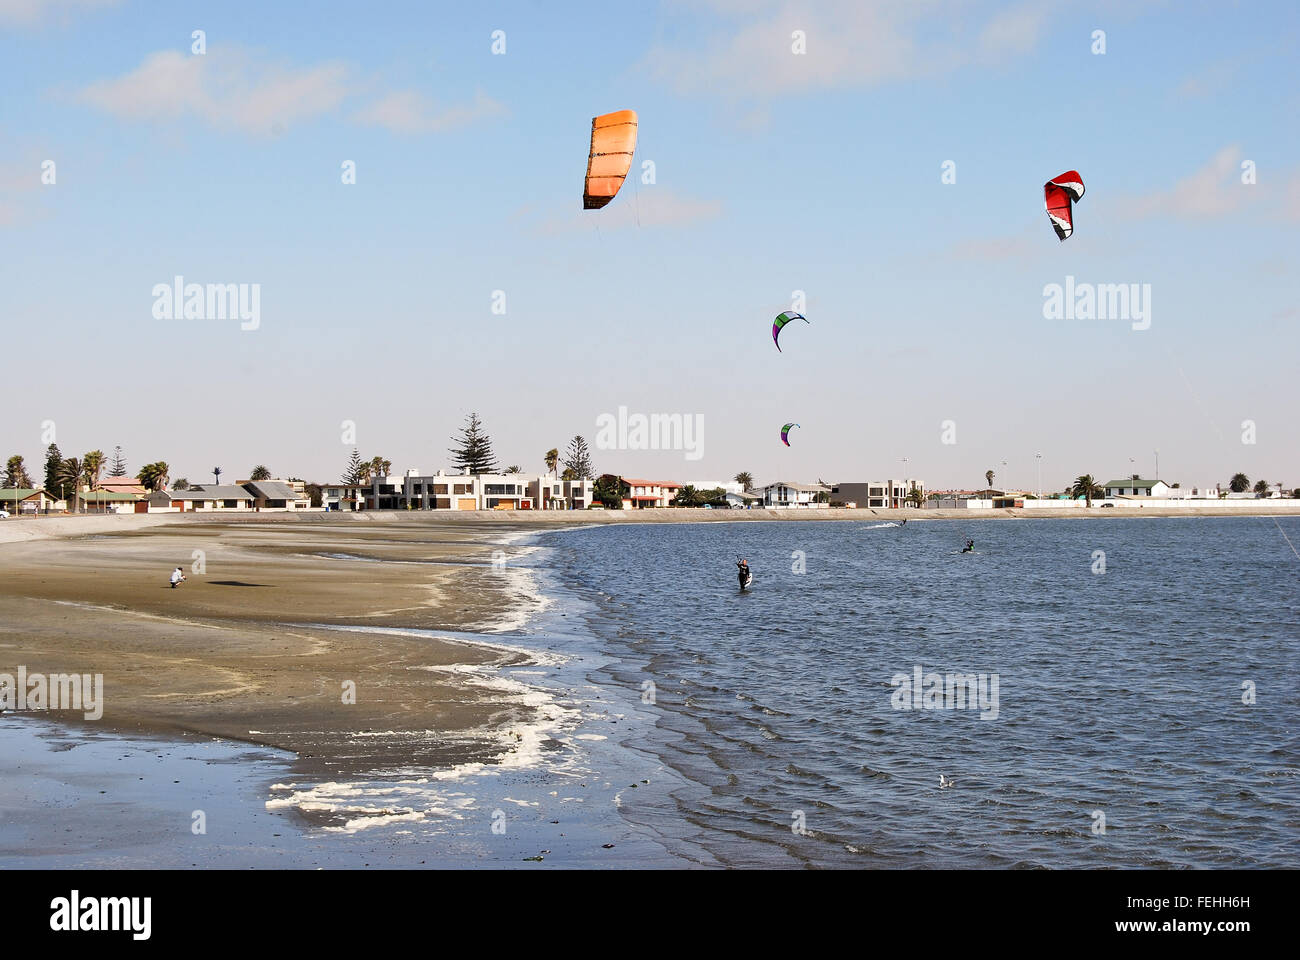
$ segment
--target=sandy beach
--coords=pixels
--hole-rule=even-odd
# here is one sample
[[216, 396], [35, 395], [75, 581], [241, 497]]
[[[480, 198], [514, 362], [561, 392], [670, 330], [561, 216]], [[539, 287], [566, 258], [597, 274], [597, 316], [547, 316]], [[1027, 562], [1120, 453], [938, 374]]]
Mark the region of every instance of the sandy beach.
[[[445, 667], [503, 665], [527, 660], [522, 653], [450, 640], [324, 629], [322, 625], [486, 632], [506, 627], [537, 602], [513, 570], [491, 566], [492, 550], [508, 551], [500, 524], [435, 525], [388, 522], [382, 516], [349, 523], [318, 515], [289, 522], [232, 522], [124, 517], [40, 519], [4, 524], [4, 533], [25, 535], [0, 547], [0, 671], [103, 673], [106, 705], [98, 727], [129, 733], [195, 732], [288, 750], [297, 755], [304, 776], [346, 775], [398, 764], [441, 765], [488, 760], [499, 754], [511, 725], [527, 721], [532, 710], [467, 685]], [[180, 565], [188, 581], [172, 590], [167, 575]], [[370, 731], [410, 731], [410, 737], [365, 737]], [[72, 723], [85, 722], [78, 713], [45, 714]], [[355, 703], [344, 703], [345, 683], [355, 684]]]

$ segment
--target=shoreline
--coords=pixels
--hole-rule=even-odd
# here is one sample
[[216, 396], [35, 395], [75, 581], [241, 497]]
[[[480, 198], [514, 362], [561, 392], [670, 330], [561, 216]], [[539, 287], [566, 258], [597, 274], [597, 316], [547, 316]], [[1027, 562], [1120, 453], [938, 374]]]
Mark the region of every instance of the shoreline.
[[[104, 672], [106, 709], [98, 723], [73, 714], [34, 710], [0, 717], [0, 738], [28, 745], [25, 759], [11, 751], [2, 769], [19, 812], [0, 825], [0, 862], [34, 867], [67, 860], [69, 838], [33, 813], [76, 785], [82, 803], [70, 822], [92, 851], [111, 847], [131, 865], [295, 865], [358, 866], [383, 857], [389, 866], [489, 864], [521, 867], [535, 855], [561, 866], [680, 865], [651, 832], [617, 814], [621, 789], [652, 776], [620, 745], [627, 726], [646, 722], [623, 692], [591, 688], [587, 671], [600, 658], [573, 610], [549, 608], [565, 601], [536, 584], [546, 569], [530, 568], [540, 530], [389, 524], [219, 524], [120, 524], [133, 518], [99, 517], [53, 528], [63, 535], [29, 538], [0, 548], [0, 672]], [[189, 783], [221, 774], [199, 768], [226, 764], [225, 789], [241, 791], [239, 803], [221, 797], [224, 826], [271, 836], [258, 855], [215, 843], [196, 860], [183, 830], [161, 846], [142, 838], [140, 850], [115, 845], [101, 833], [106, 805], [137, 793], [137, 778], [113, 767], [110, 754], [131, 768], [152, 759], [183, 772], [160, 781], [150, 807], [188, 828]], [[172, 591], [158, 572], [179, 538], [207, 546], [207, 572]], [[305, 589], [310, 597], [267, 616], [268, 600], [238, 598], [262, 585]], [[351, 670], [356, 677], [357, 703], [343, 708], [328, 688]], [[119, 807], [128, 834], [146, 838], [158, 832]], [[113, 573], [143, 578], [129, 589], [99, 585], [111, 563]], [[225, 584], [229, 592], [216, 609], [192, 588]], [[419, 841], [436, 837], [465, 849], [463, 860]], [[493, 565], [495, 552], [505, 551], [507, 567]], [[326, 578], [325, 590], [301, 581]], [[196, 760], [198, 749], [223, 759]], [[339, 597], [340, 577], [354, 580]]]
[[1104, 508], [1098, 503], [1092, 507], [992, 508], [959, 509], [863, 508], [715, 510], [702, 508], [663, 508], [639, 510], [524, 511], [510, 510], [474, 511], [366, 511], [334, 513], [315, 511], [299, 513], [126, 514], [116, 515], [69, 514], [13, 517], [0, 521], [0, 545], [131, 532], [160, 527], [194, 527], [234, 525], [277, 526], [315, 523], [345, 529], [350, 525], [417, 526], [456, 531], [496, 525], [504, 529], [493, 531], [509, 542], [549, 528], [636, 523], [841, 522], [1006, 519], [1102, 519], [1152, 517], [1269, 517], [1300, 516], [1300, 500], [1220, 501], [1216, 505], [1176, 506], [1138, 504]]

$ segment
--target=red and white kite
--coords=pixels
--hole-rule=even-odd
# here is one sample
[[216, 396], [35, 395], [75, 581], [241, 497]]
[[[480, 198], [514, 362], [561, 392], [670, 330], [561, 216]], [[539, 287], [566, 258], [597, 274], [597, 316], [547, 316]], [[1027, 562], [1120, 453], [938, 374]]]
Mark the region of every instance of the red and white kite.
[[1059, 240], [1063, 241], [1072, 234], [1072, 203], [1079, 201], [1084, 195], [1085, 189], [1081, 177], [1077, 171], [1070, 170], [1044, 184], [1045, 207]]

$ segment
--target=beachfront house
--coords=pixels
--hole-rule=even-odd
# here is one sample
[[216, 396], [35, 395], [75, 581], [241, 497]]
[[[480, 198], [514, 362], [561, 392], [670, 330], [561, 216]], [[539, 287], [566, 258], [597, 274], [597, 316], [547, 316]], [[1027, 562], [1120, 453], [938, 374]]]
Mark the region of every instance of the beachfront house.
[[432, 475], [423, 475], [413, 468], [401, 476], [380, 476], [361, 491], [360, 498], [365, 509], [458, 510], [524, 510], [585, 509], [592, 504], [593, 480], [563, 480], [550, 475], [504, 474], [445, 474], [442, 470]]
[[254, 507], [260, 511], [286, 511], [311, 509], [311, 501], [305, 490], [305, 484], [299, 481], [265, 480], [261, 481], [245, 481], [239, 485], [254, 497]]
[[590, 479], [580, 480], [565, 480], [552, 475], [542, 475], [528, 481], [528, 491], [535, 509], [546, 510], [578, 510], [585, 509], [591, 504], [594, 490], [594, 481]]
[[370, 484], [339, 484], [321, 485], [322, 506], [327, 511], [353, 511], [364, 507], [364, 491], [370, 489]]
[[181, 512], [218, 511], [252, 511], [255, 501], [255, 496], [242, 486], [231, 484], [212, 484], [191, 487], [182, 491], [169, 491], [170, 505]]
[[760, 504], [763, 498], [760, 494], [749, 491], [734, 492], [729, 490], [724, 494], [724, 500], [730, 509], [749, 509]]
[[823, 499], [823, 494], [829, 496], [832, 487], [816, 484], [803, 484], [787, 481], [777, 481], [758, 488], [757, 492], [762, 495], [762, 505], [766, 508], [782, 509], [793, 508], [806, 509], [829, 508], [829, 499]]
[[623, 499], [623, 510], [668, 507], [683, 485], [682, 483], [674, 481], [656, 481], [636, 478], [622, 477], [621, 481], [629, 487], [629, 493]]
[[912, 479], [854, 482], [841, 482], [832, 485], [830, 489], [832, 502], [846, 504], [851, 502], [860, 508], [901, 508], [909, 505], [908, 498], [913, 485], [924, 495], [925, 488], [923, 481]]
[[1166, 497], [1171, 489], [1169, 485], [1160, 480], [1152, 481], [1132, 477], [1108, 481], [1105, 485], [1106, 498], [1141, 496], [1146, 497]]
[[[122, 492], [99, 489], [92, 490], [82, 489], [75, 494], [73, 500], [73, 508], [76, 512], [87, 513], [123, 513], [146, 512], [148, 508], [144, 493]], [[141, 502], [146, 505], [137, 507]]]
[[0, 489], [0, 508], [8, 512], [13, 516], [64, 511], [66, 507], [66, 502], [49, 494], [42, 488], [24, 488], [11, 487]]

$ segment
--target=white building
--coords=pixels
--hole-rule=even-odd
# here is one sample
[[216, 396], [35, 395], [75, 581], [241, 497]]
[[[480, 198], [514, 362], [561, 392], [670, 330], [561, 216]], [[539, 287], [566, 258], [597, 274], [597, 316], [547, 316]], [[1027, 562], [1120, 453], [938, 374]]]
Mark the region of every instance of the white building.
[[745, 492], [743, 485], [735, 481], [703, 480], [685, 480], [682, 485], [694, 487], [697, 491], [706, 491], [720, 489], [727, 494], [741, 494]]
[[447, 474], [441, 471], [429, 476], [413, 469], [402, 475], [380, 476], [358, 494], [366, 509], [455, 510], [489, 510], [584, 509], [591, 504], [592, 480], [574, 481], [558, 480], [551, 476], [516, 474]]
[[255, 502], [255, 496], [242, 486], [231, 484], [219, 485], [195, 485], [183, 491], [169, 491], [168, 496], [172, 507], [182, 512], [199, 511], [251, 511]]
[[762, 505], [767, 508], [797, 508], [808, 509], [829, 508], [829, 501], [822, 502], [818, 499], [821, 494], [830, 494], [832, 488], [819, 484], [801, 484], [788, 481], [777, 481], [758, 488], [756, 492], [762, 496]]
[[529, 481], [528, 490], [534, 504], [534, 509], [549, 510], [581, 510], [591, 506], [594, 488], [594, 481], [590, 479], [582, 480], [567, 480], [554, 476], [541, 475]]
[[1131, 477], [1122, 479], [1109, 481], [1105, 484], [1106, 497], [1111, 498], [1125, 496], [1166, 497], [1172, 488], [1167, 484], [1160, 480], [1152, 481]]

